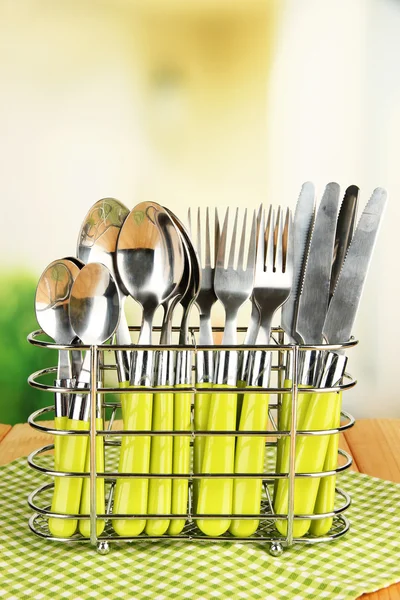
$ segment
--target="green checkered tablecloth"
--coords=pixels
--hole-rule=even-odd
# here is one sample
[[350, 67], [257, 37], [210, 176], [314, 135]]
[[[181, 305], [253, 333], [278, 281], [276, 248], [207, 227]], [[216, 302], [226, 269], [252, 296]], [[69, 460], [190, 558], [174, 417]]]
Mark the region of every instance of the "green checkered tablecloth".
[[335, 542], [310, 546], [300, 545], [285, 551], [282, 556], [274, 559], [262, 545], [233, 542], [198, 544], [190, 542], [164, 543], [146, 542], [112, 545], [109, 555], [101, 556], [88, 544], [64, 544], [44, 540], [31, 533], [27, 522], [31, 512], [27, 505], [27, 495], [43, 481], [38, 473], [28, 468], [25, 459], [20, 459], [0, 469], [1, 488], [0, 505], [1, 536], [0, 597], [10, 599], [29, 597], [36, 599], [65, 598], [73, 599], [102, 598], [153, 598], [158, 600], [182, 598], [198, 599], [219, 598], [241, 599], [310, 598], [342, 600], [355, 598], [364, 592], [376, 590], [400, 581], [400, 485], [354, 473], [345, 473], [340, 477], [341, 487], [352, 495], [353, 503], [349, 513], [352, 524], [351, 532]]

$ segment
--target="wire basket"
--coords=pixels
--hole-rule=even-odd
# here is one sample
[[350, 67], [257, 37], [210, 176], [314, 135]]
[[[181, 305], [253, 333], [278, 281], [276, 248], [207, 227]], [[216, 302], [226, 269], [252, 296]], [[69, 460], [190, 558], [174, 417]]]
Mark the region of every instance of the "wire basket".
[[[297, 374], [302, 353], [309, 351], [325, 353], [332, 351], [344, 351], [356, 345], [357, 341], [353, 339], [341, 345], [323, 345], [309, 346], [284, 343], [284, 334], [281, 328], [273, 328], [270, 346], [201, 346], [196, 344], [197, 327], [191, 330], [193, 345], [183, 346], [132, 346], [102, 345], [97, 346], [59, 345], [43, 340], [43, 333], [40, 329], [28, 335], [28, 341], [38, 347], [72, 351], [85, 350], [91, 353], [91, 387], [79, 391], [89, 395], [90, 414], [88, 431], [57, 429], [41, 423], [40, 418], [54, 416], [54, 404], [36, 411], [28, 419], [32, 427], [55, 436], [87, 436], [90, 461], [88, 472], [57, 471], [50, 451], [54, 450], [54, 444], [49, 444], [31, 453], [28, 460], [30, 467], [51, 478], [64, 477], [90, 480], [90, 511], [85, 514], [69, 514], [50, 511], [54, 481], [40, 486], [29, 495], [28, 502], [33, 512], [29, 522], [30, 529], [41, 538], [68, 543], [91, 543], [102, 554], [108, 553], [110, 544], [137, 541], [194, 541], [198, 542], [235, 541], [265, 544], [272, 555], [277, 556], [293, 544], [311, 544], [333, 540], [345, 534], [350, 525], [345, 513], [351, 502], [349, 495], [339, 487], [335, 487], [335, 503], [331, 511], [306, 514], [295, 512], [296, 485], [301, 481], [320, 481], [330, 477], [332, 482], [336, 476], [351, 466], [352, 458], [346, 451], [338, 449], [338, 466], [317, 472], [296, 472], [296, 444], [310, 436], [330, 438], [354, 425], [354, 417], [341, 410], [341, 424], [337, 428], [296, 430], [299, 397], [304, 393]], [[271, 381], [275, 387], [241, 387], [218, 390], [221, 394], [269, 394], [269, 427], [263, 429], [220, 431], [194, 428], [194, 398], [199, 392], [194, 383], [179, 387], [179, 392], [191, 394], [192, 401], [190, 430], [132, 430], [116, 429], [116, 418], [121, 407], [120, 395], [138, 392], [136, 387], [120, 387], [112, 381], [116, 371], [114, 356], [115, 351], [134, 351], [138, 349], [159, 352], [167, 351], [177, 356], [181, 351], [189, 354], [192, 371], [202, 352], [244, 352], [267, 351], [272, 357]], [[123, 473], [118, 471], [118, 457], [123, 436], [150, 436], [152, 441], [158, 436], [189, 439], [191, 456], [189, 472], [183, 473]], [[265, 447], [265, 465], [263, 472], [233, 472], [205, 473], [195, 472], [193, 465], [193, 448], [198, 438], [233, 436], [236, 441], [244, 435], [247, 439], [263, 437]], [[116, 514], [113, 510], [116, 481], [131, 479], [185, 480], [188, 484], [187, 509], [179, 514], [171, 512], [152, 514]], [[262, 490], [260, 513], [240, 514], [236, 512], [200, 514], [196, 512], [195, 487], [206, 479], [258, 480]], [[119, 519], [130, 520], [185, 520], [185, 526], [179, 535], [148, 535], [144, 533], [133, 536], [116, 535], [111, 522]], [[201, 519], [214, 520], [256, 520], [260, 523], [252, 536], [236, 537], [228, 532], [218, 536], [205, 535], [195, 523]], [[90, 534], [86, 537], [78, 533], [66, 538], [52, 535], [48, 524], [51, 518], [90, 521]], [[69, 394], [77, 393], [74, 389], [43, 383], [43, 379], [54, 377], [58, 367], [49, 367], [33, 373], [28, 379], [29, 385], [47, 392]], [[321, 536], [309, 533], [296, 538], [296, 522], [313, 520], [332, 519], [330, 530]], [[355, 386], [356, 382], [346, 371], [340, 385], [328, 388], [307, 387], [310, 399], [317, 394], [340, 393]], [[274, 489], [286, 480], [288, 498], [287, 511], [277, 514], [274, 509]], [[276, 455], [280, 441], [285, 439], [289, 454], [288, 469], [276, 469]], [[97, 471], [96, 442], [100, 437], [104, 439], [105, 466], [102, 472]], [[104, 480], [105, 494], [104, 512], [96, 511], [97, 480]], [[284, 403], [290, 397], [289, 427], [283, 430], [279, 429]], [[104, 429], [97, 428], [96, 421], [100, 398]], [[285, 370], [292, 363], [292, 382], [285, 382]], [[173, 393], [177, 391], [173, 386], [162, 386], [156, 392]], [[201, 394], [216, 393], [211, 385], [201, 389]], [[155, 393], [154, 387], [141, 387], [140, 392]], [[97, 524], [104, 521], [104, 529], [98, 534]]]

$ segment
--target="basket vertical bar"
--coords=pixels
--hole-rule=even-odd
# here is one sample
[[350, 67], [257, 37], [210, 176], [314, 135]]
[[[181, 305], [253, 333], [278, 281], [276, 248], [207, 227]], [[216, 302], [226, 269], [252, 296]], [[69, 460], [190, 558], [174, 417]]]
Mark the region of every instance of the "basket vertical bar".
[[[278, 352], [278, 387], [282, 388], [284, 384], [285, 374], [284, 375], [285, 359], [286, 354], [286, 361], [288, 355], [284, 351], [280, 350]], [[277, 402], [278, 406], [277, 411], [277, 416], [276, 429], [279, 429], [279, 425], [278, 423], [279, 419], [279, 415], [282, 408], [282, 398], [283, 394], [279, 393], [277, 396]], [[279, 346], [284, 346], [284, 333], [281, 329], [278, 334], [278, 338]]]
[[90, 367], [90, 392], [89, 396], [90, 400], [90, 479], [90, 541], [92, 545], [97, 545], [97, 526], [96, 503], [96, 484], [97, 476], [96, 453], [96, 430], [97, 392], [98, 370], [98, 351], [97, 346], [91, 346], [90, 353], [91, 360]]
[[289, 473], [288, 474], [289, 479], [288, 486], [288, 517], [287, 540], [288, 547], [293, 544], [294, 503], [295, 491], [296, 443], [297, 402], [298, 398], [298, 375], [299, 349], [297, 345], [293, 347], [292, 354], [293, 361], [292, 362], [292, 391], [291, 416], [290, 439]]

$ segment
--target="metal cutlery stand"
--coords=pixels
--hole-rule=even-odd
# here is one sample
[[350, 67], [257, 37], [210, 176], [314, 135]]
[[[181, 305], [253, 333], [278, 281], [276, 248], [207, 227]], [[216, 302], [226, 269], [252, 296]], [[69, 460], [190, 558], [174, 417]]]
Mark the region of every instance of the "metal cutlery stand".
[[[335, 509], [331, 512], [298, 516], [294, 512], [295, 481], [298, 477], [317, 478], [333, 476], [351, 467], [352, 459], [347, 452], [339, 449], [340, 465], [330, 471], [295, 474], [295, 457], [297, 436], [316, 436], [336, 434], [353, 426], [354, 418], [346, 412], [341, 412], [341, 425], [337, 429], [296, 431], [296, 417], [299, 389], [297, 369], [301, 352], [308, 350], [346, 350], [358, 344], [354, 339], [340, 346], [316, 346], [284, 345], [283, 329], [273, 328], [272, 339], [275, 343], [264, 348], [277, 358], [272, 360], [272, 377], [277, 381], [278, 387], [262, 388], [232, 388], [218, 391], [242, 394], [248, 392], [273, 395], [277, 401], [269, 401], [269, 415], [272, 429], [265, 431], [195, 431], [192, 406], [192, 431], [126, 431], [111, 429], [120, 402], [106, 402], [107, 394], [124, 394], [138, 392], [138, 388], [128, 387], [113, 387], [98, 383], [103, 375], [116, 370], [115, 364], [106, 364], [117, 350], [134, 350], [139, 348], [107, 345], [89, 347], [81, 346], [62, 346], [42, 340], [43, 332], [38, 330], [28, 336], [28, 341], [34, 345], [52, 349], [91, 350], [91, 387], [82, 391], [92, 398], [102, 398], [103, 411], [110, 413], [106, 430], [96, 430], [96, 402], [90, 402], [90, 432], [78, 431], [56, 430], [42, 424], [39, 417], [53, 418], [54, 405], [36, 411], [29, 418], [30, 425], [41, 431], [60, 436], [90, 435], [90, 473], [60, 472], [49, 466], [50, 457], [42, 456], [55, 448], [52, 443], [33, 452], [28, 458], [29, 467], [50, 477], [90, 477], [90, 512], [91, 536], [87, 539], [77, 532], [70, 538], [55, 538], [48, 529], [48, 518], [53, 517], [64, 519], [82, 519], [82, 516], [51, 513], [51, 499], [54, 483], [47, 483], [34, 490], [28, 498], [29, 506], [34, 512], [29, 521], [30, 529], [40, 537], [63, 542], [87, 542], [97, 547], [99, 553], [104, 554], [109, 551], [109, 542], [118, 543], [133, 541], [231, 541], [269, 544], [269, 552], [276, 557], [294, 543], [309, 544], [334, 540], [349, 530], [349, 522], [344, 514], [351, 502], [349, 495], [336, 486]], [[190, 483], [187, 514], [120, 515], [121, 518], [162, 519], [186, 519], [186, 525], [180, 535], [149, 536], [145, 534], [133, 537], [123, 537], [115, 534], [110, 521], [119, 516], [112, 513], [114, 488], [117, 478], [144, 478], [142, 473], [117, 473], [117, 467], [107, 468], [107, 456], [117, 456], [122, 435], [148, 435], [155, 436], [190, 436], [192, 449], [196, 436], [264, 436], [267, 456], [273, 452], [279, 438], [290, 437], [289, 473], [268, 472], [268, 464], [263, 473], [229, 474], [225, 473], [203, 474], [194, 473], [192, 468], [189, 474], [146, 474], [145, 478], [187, 479]], [[260, 515], [217, 514], [196, 515], [193, 503], [193, 481], [208, 477], [242, 479], [262, 479], [263, 491]], [[215, 519], [256, 519], [260, 521], [257, 531], [250, 538], [235, 537], [228, 532], [218, 537], [205, 536], [197, 527], [196, 520], [200, 518]], [[154, 351], [167, 350], [177, 353], [187, 350], [192, 352], [194, 366], [199, 351], [258, 351], [261, 347], [227, 346], [197, 346], [195, 340], [198, 328], [191, 328], [193, 346], [149, 346], [140, 348]], [[293, 526], [297, 518], [317, 519], [333, 517], [333, 524], [328, 534], [318, 537], [309, 533], [299, 538], [294, 537]], [[280, 479], [288, 479], [288, 514], [274, 515], [272, 496], [274, 482]], [[56, 366], [35, 372], [28, 379], [29, 385], [48, 392], [71, 394], [74, 390], [47, 385], [38, 380], [44, 377], [55, 376]], [[279, 431], [277, 425], [282, 403], [282, 395], [292, 393], [290, 427], [289, 431]], [[342, 384], [333, 388], [311, 388], [306, 391], [311, 394], [344, 391], [354, 386], [357, 382], [346, 372]], [[96, 478], [104, 478], [106, 493], [105, 514], [96, 514]], [[103, 436], [106, 459], [105, 473], [96, 472], [96, 436]], [[292, 387], [283, 388], [285, 367], [290, 356], [293, 367]], [[281, 535], [274, 526], [277, 519], [287, 521], [287, 535]], [[98, 536], [96, 530], [96, 519], [106, 519], [105, 530]], [[185, 388], [180, 387], [179, 392], [197, 393], [194, 384]], [[156, 391], [177, 392], [173, 387], [164, 387]], [[139, 391], [154, 393], [155, 389], [142, 387]], [[202, 387], [201, 393], [216, 391]]]

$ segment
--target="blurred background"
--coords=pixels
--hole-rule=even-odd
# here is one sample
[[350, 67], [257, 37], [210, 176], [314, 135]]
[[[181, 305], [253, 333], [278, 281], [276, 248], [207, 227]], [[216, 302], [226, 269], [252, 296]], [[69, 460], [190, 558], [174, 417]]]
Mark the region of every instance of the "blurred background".
[[[29, 346], [25, 336], [37, 327], [33, 306], [37, 278], [51, 260], [74, 253], [80, 224], [93, 202], [111, 195], [131, 208], [140, 201], [153, 200], [171, 208], [184, 219], [189, 206], [244, 206], [255, 209], [262, 202], [295, 206], [302, 182], [314, 181], [320, 198], [325, 184], [335, 179], [344, 191], [349, 184], [359, 185], [361, 209], [376, 185], [388, 188], [389, 202], [354, 330], [361, 343], [350, 355], [351, 370], [360, 383], [344, 397], [345, 405], [356, 417], [400, 415], [400, 402], [392, 376], [398, 372], [397, 343], [400, 333], [397, 311], [399, 289], [397, 247], [400, 217], [398, 164], [400, 132], [400, 2], [396, 0], [190, 0], [0, 0], [0, 163], [3, 225], [0, 240], [0, 423], [23, 422], [34, 408], [51, 403], [48, 396], [27, 387], [26, 378], [32, 371], [57, 361], [48, 351]], [[217, 309], [213, 321], [221, 325], [222, 313]]]

